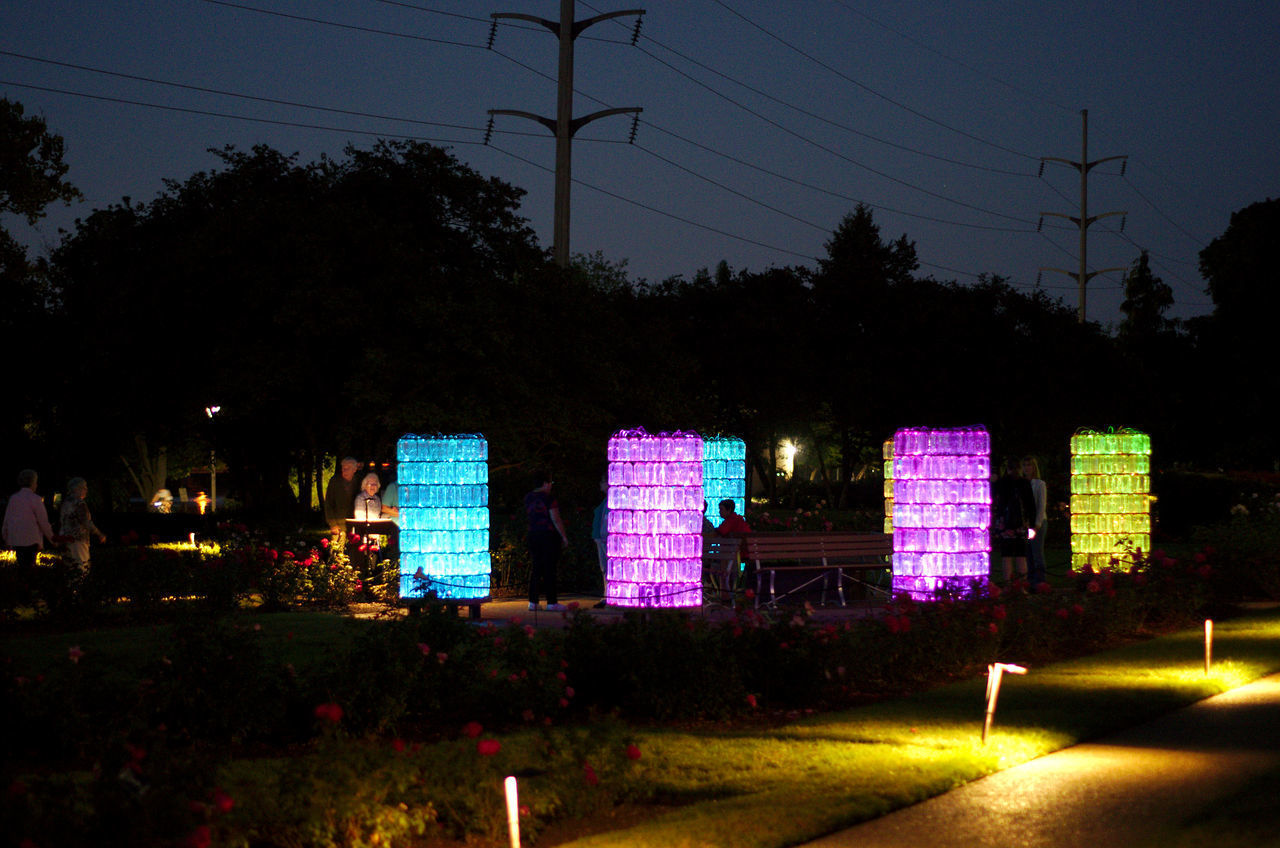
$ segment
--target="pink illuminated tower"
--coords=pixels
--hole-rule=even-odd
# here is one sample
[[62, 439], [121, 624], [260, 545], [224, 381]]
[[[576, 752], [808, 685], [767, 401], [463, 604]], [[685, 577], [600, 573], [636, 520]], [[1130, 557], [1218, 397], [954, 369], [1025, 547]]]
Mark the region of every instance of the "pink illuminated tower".
[[940, 592], [965, 591], [975, 581], [985, 583], [989, 572], [990, 550], [990, 439], [982, 427], [948, 429], [906, 428], [896, 432], [893, 447], [893, 590], [910, 593], [916, 600], [929, 600]]
[[642, 429], [620, 431], [609, 440], [606, 598], [609, 605], [621, 607], [695, 607], [701, 605], [701, 537], [703, 498], [702, 478], [703, 442], [699, 434], [682, 432], [651, 435]]

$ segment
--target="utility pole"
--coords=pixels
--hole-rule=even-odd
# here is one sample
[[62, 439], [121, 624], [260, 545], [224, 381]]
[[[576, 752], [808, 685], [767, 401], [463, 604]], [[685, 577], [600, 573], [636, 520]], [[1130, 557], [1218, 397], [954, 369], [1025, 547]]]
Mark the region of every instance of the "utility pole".
[[[625, 113], [639, 114], [643, 109], [636, 107], [604, 109], [576, 119], [572, 117], [573, 104], [574, 40], [587, 27], [604, 20], [631, 15], [642, 16], [645, 10], [635, 9], [606, 13], [575, 22], [574, 17], [575, 0], [561, 0], [559, 22], [519, 13], [492, 13], [491, 48], [498, 19], [518, 19], [535, 23], [546, 28], [559, 38], [559, 59], [557, 112], [555, 121], [523, 110], [489, 109], [491, 130], [493, 115], [511, 115], [536, 121], [549, 129], [556, 137], [555, 196], [554, 203], [553, 251], [555, 262], [561, 267], [567, 267], [569, 259], [570, 194], [571, 180], [571, 139], [578, 129], [594, 120], [611, 115]], [[640, 20], [638, 16], [631, 43], [638, 39]]]
[[[1127, 155], [1107, 157], [1090, 162], [1088, 158], [1088, 110], [1082, 110], [1082, 154], [1079, 162], [1055, 157], [1041, 157], [1040, 172], [1042, 176], [1045, 161], [1060, 162], [1077, 169], [1080, 174], [1080, 213], [1078, 217], [1052, 212], [1041, 212], [1041, 226], [1044, 216], [1062, 217], [1078, 225], [1079, 232], [1079, 271], [1074, 272], [1054, 267], [1044, 267], [1040, 269], [1054, 271], [1076, 278], [1078, 285], [1078, 322], [1085, 323], [1086, 316], [1087, 282], [1096, 275], [1110, 271], [1125, 271], [1122, 267], [1107, 268], [1087, 273], [1087, 230], [1090, 225], [1101, 218], [1118, 215], [1127, 215], [1126, 211], [1112, 211], [1089, 217], [1087, 200], [1088, 172], [1096, 166], [1109, 161], [1122, 160], [1127, 164]], [[1121, 175], [1125, 171], [1122, 164]]]

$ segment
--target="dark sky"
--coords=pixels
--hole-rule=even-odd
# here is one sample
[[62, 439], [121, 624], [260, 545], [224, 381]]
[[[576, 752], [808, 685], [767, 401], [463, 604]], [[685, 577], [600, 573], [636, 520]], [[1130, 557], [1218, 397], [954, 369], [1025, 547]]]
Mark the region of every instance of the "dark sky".
[[[1040, 213], [1079, 214], [1078, 171], [1051, 161], [1038, 177], [1041, 156], [1081, 160], [1081, 109], [1089, 112], [1088, 159], [1129, 156], [1123, 176], [1118, 161], [1101, 164], [1090, 173], [1088, 213], [1127, 212], [1092, 224], [1088, 248], [1089, 270], [1130, 265], [1146, 247], [1155, 270], [1175, 290], [1177, 318], [1211, 309], [1197, 266], [1199, 251], [1226, 228], [1231, 212], [1280, 192], [1279, 4], [1268, 2], [889, 2], [885, 0], [661, 0], [647, 4], [639, 41], [631, 46], [632, 17], [592, 25], [576, 41], [575, 116], [613, 107], [643, 107], [633, 145], [629, 115], [606, 118], [583, 127], [574, 145], [572, 250], [628, 261], [631, 275], [657, 281], [727, 261], [734, 270], [814, 264], [831, 232], [859, 200], [871, 205], [886, 239], [906, 234], [916, 244], [923, 274], [966, 282], [983, 272], [1004, 275], [1022, 289], [1035, 286], [1040, 267], [1078, 268], [1075, 225]], [[111, 0], [43, 0], [0, 3], [0, 93], [42, 115], [66, 141], [71, 178], [88, 200], [71, 210], [56, 208], [36, 232], [5, 222], [37, 250], [76, 218], [123, 197], [149, 201], [168, 177], [180, 180], [216, 164], [206, 148], [264, 143], [309, 160], [384, 136], [415, 137], [447, 145], [470, 167], [527, 189], [523, 212], [550, 248], [554, 147], [549, 131], [532, 121], [499, 116], [490, 146], [483, 145], [488, 108], [517, 109], [554, 117], [558, 45], [546, 29], [516, 20], [501, 24], [489, 51], [490, 12], [513, 12], [558, 19], [558, 0]], [[1093, 278], [1088, 317], [1110, 324], [1119, 320], [1119, 273]], [[1074, 280], [1048, 270], [1040, 284], [1075, 307]], [[578, 1], [578, 20], [632, 6]]]

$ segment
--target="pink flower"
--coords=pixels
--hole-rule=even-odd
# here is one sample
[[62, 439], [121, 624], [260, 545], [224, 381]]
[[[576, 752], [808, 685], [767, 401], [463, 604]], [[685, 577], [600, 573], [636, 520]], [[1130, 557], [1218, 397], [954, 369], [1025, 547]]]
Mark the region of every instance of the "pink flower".
[[337, 703], [330, 702], [315, 706], [314, 714], [317, 719], [335, 724], [337, 724], [342, 720], [343, 714], [343, 708]]
[[625, 751], [626, 757], [631, 760], [640, 760], [642, 755], [638, 746], [633, 743], [627, 745]]
[[748, 706], [753, 709], [757, 708], [757, 700], [755, 694], [748, 694], [745, 699]]
[[320, 541], [321, 546], [327, 548], [330, 544], [330, 540], [327, 538], [322, 538]]
[[418, 647], [421, 652], [424, 656], [428, 656], [430, 653], [430, 648], [428, 644], [424, 643], [418, 643]]
[[1088, 582], [1085, 587], [1088, 592], [1093, 593], [1098, 593], [1101, 589], [1101, 584], [1096, 579]]
[[81, 657], [85, 655], [79, 645], [73, 645], [68, 650], [68, 656], [71, 662], [79, 664], [78, 663]]
[[495, 739], [482, 739], [477, 742], [477, 753], [481, 756], [492, 756], [496, 754], [500, 751], [501, 745], [499, 741]]
[[479, 722], [471, 721], [462, 726], [462, 733], [469, 738], [476, 738], [480, 736], [483, 731], [482, 725]]
[[448, 658], [448, 654], [444, 652], [438, 652], [436, 656], [439, 663], [443, 664]]

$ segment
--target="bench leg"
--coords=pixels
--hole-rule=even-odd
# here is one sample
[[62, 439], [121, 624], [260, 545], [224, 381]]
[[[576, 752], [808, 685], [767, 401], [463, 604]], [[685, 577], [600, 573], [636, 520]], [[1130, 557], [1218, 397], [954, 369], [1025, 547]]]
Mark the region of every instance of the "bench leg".
[[770, 603], [771, 605], [776, 603], [776, 570], [770, 570]]
[[837, 581], [837, 592], [840, 602], [840, 607], [846, 607], [846, 602], [843, 587], [844, 580], [843, 569], [837, 567], [836, 571]]

